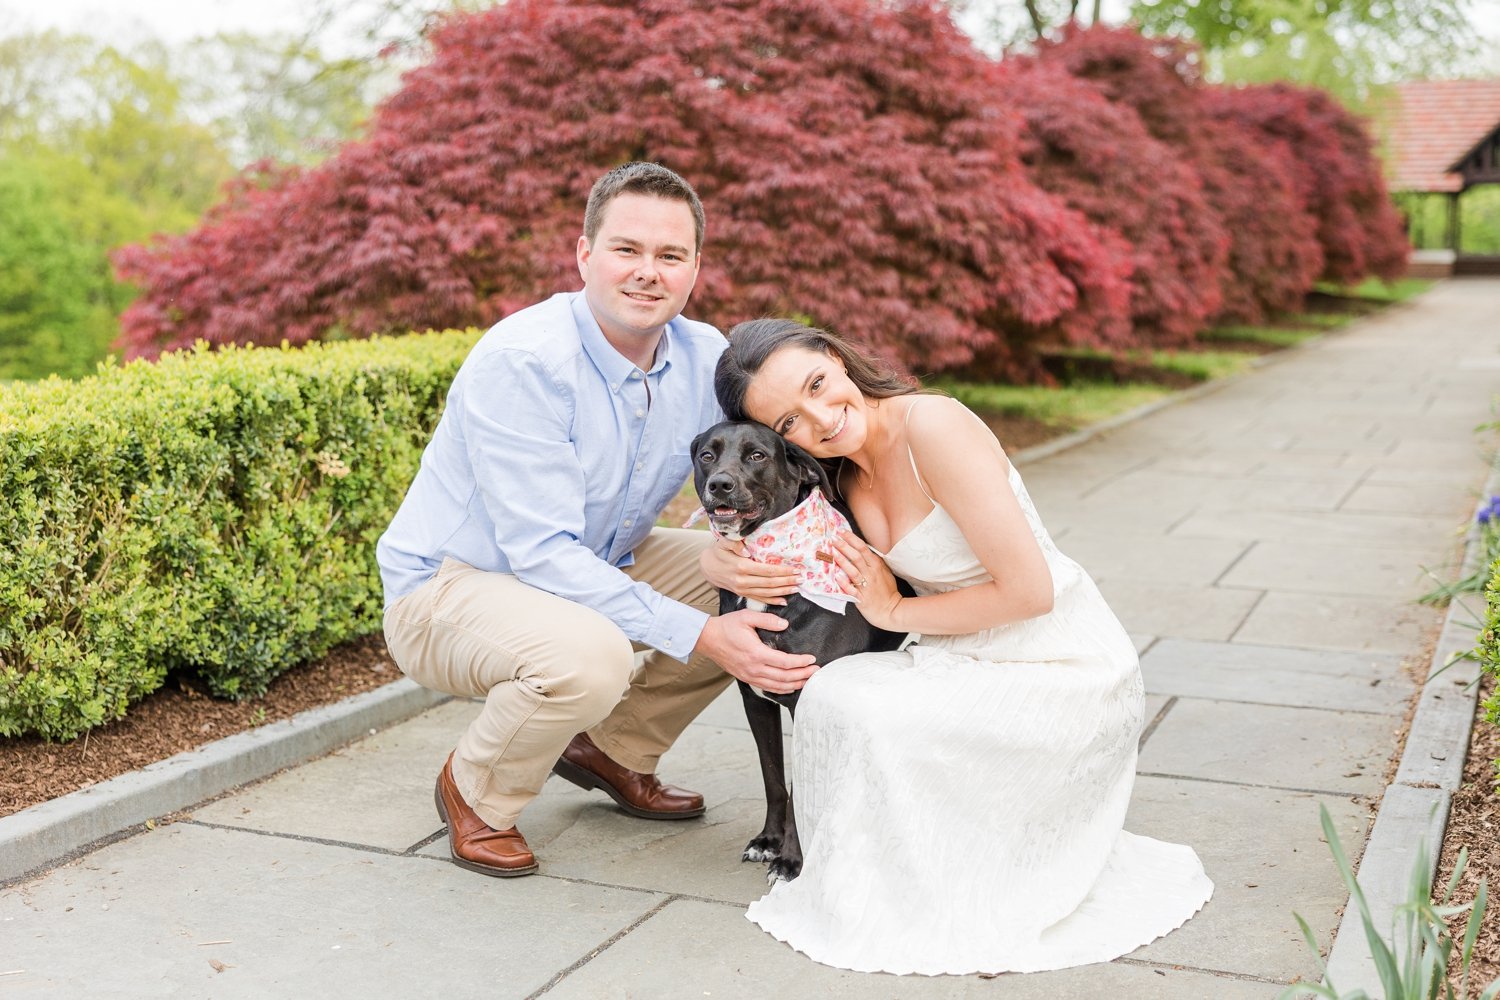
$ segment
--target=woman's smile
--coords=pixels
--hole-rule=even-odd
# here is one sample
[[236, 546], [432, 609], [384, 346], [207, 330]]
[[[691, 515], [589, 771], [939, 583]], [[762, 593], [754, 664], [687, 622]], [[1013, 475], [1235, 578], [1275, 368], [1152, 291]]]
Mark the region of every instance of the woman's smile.
[[822, 439], [823, 443], [831, 442], [839, 436], [844, 430], [847, 424], [848, 416], [848, 408], [846, 404], [841, 411], [835, 427]]

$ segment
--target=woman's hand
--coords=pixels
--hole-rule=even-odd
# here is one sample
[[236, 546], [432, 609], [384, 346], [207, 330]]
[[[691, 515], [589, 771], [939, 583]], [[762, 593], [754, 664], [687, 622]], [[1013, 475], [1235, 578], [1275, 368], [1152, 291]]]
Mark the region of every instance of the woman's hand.
[[744, 556], [744, 542], [731, 542], [716, 538], [714, 543], [704, 550], [700, 557], [700, 566], [707, 580], [714, 586], [768, 605], [786, 605], [785, 597], [797, 591], [797, 575], [784, 567], [761, 563]]
[[836, 543], [835, 560], [850, 582], [845, 591], [859, 597], [859, 608], [863, 617], [873, 626], [891, 631], [904, 631], [896, 621], [897, 607], [902, 600], [895, 578], [882, 558], [854, 533], [842, 531]]

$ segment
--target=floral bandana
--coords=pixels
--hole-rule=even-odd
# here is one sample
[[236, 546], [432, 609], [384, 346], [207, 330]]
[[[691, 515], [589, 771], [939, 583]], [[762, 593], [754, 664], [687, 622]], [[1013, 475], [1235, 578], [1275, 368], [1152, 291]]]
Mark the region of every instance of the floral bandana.
[[[751, 535], [743, 539], [747, 556], [761, 563], [788, 567], [798, 573], [798, 592], [814, 603], [828, 610], [843, 614], [848, 603], [859, 599], [844, 592], [840, 584], [846, 577], [834, 558], [834, 542], [840, 532], [851, 530], [848, 520], [833, 507], [818, 488], [814, 487], [807, 499], [783, 515], [763, 524]], [[689, 520], [685, 526], [691, 526], [705, 515], [701, 508]]]

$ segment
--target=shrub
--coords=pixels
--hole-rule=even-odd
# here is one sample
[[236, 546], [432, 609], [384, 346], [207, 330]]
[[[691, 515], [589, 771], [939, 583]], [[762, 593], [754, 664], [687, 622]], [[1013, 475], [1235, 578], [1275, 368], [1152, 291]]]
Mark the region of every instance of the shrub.
[[1325, 264], [1305, 189], [1294, 180], [1292, 163], [1317, 160], [1323, 153], [1317, 147], [1290, 151], [1295, 139], [1277, 140], [1237, 119], [1228, 111], [1238, 103], [1221, 101], [1222, 88], [1203, 85], [1197, 51], [1178, 39], [1144, 37], [1129, 29], [1093, 28], [1069, 33], [1059, 41], [1042, 47], [1038, 55], [1097, 87], [1110, 101], [1133, 109], [1150, 135], [1165, 144], [1202, 179], [1207, 201], [1217, 212], [1217, 230], [1228, 238], [1228, 263], [1221, 270], [1217, 298], [1209, 312], [1221, 321], [1259, 322], [1276, 312], [1300, 308]]
[[1112, 104], [1091, 84], [1068, 74], [1058, 63], [1014, 56], [1003, 63], [997, 87], [1000, 99], [1023, 114], [1022, 157], [1037, 185], [1059, 196], [1095, 223], [1122, 236], [1131, 245], [1131, 315], [1138, 343], [1179, 344], [1190, 341], [1219, 308], [1229, 241], [1217, 214], [1204, 197], [1203, 184], [1193, 163], [1148, 133], [1137, 114], [1128, 105]]
[[129, 704], [159, 686], [169, 669], [194, 672], [217, 694], [239, 699], [261, 693], [278, 672], [378, 626], [383, 595], [372, 550], [414, 474], [449, 382], [476, 335], [451, 333], [298, 349], [197, 351], [112, 369], [74, 383], [57, 380], [7, 388], [0, 400], [0, 596], [0, 735], [34, 734], [61, 740], [122, 715]]
[[131, 355], [150, 355], [203, 338], [215, 344], [436, 325], [483, 324], [578, 281], [573, 250], [588, 185], [605, 169], [630, 159], [657, 160], [683, 173], [699, 189], [710, 217], [704, 267], [691, 312], [720, 326], [764, 314], [800, 314], [926, 371], [980, 362], [990, 372], [1019, 372], [1037, 335], [1098, 344], [1126, 331], [1127, 265], [1080, 215], [1029, 184], [1016, 156], [1017, 119], [995, 107], [989, 82], [990, 64], [956, 28], [936, 0], [881, 4], [860, 0], [516, 0], [476, 14], [452, 17], [432, 33], [434, 57], [374, 114], [369, 134], [319, 167], [243, 197], [190, 235], [122, 252], [119, 269], [144, 287], [141, 299], [123, 316], [124, 340]]
[[1255, 129], [1268, 147], [1285, 150], [1293, 181], [1317, 226], [1317, 236], [1323, 255], [1322, 279], [1341, 285], [1351, 285], [1371, 276], [1391, 280], [1404, 274], [1409, 252], [1401, 218], [1388, 194], [1372, 138], [1363, 123], [1324, 91], [1279, 83], [1224, 90], [1214, 101], [1219, 115]]
[[1268, 142], [1265, 135], [1221, 114], [1222, 88], [1208, 88], [1203, 93], [1206, 115], [1202, 122], [1203, 136], [1215, 166], [1203, 170], [1209, 195], [1231, 236], [1221, 306], [1214, 325], [1230, 323], [1260, 324], [1279, 314], [1301, 311], [1323, 268], [1323, 251], [1317, 237], [1317, 224], [1298, 189], [1291, 168], [1292, 155], [1285, 142]]

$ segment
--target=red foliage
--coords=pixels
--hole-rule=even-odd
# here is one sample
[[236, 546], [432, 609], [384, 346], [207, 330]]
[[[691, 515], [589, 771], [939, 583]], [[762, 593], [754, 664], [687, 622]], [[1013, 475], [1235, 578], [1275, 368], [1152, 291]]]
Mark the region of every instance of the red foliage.
[[1352, 284], [1372, 275], [1390, 280], [1404, 273], [1409, 249], [1400, 217], [1387, 193], [1380, 164], [1373, 151], [1373, 141], [1364, 124], [1324, 91], [1279, 83], [1218, 90], [1208, 102], [1216, 116], [1248, 127], [1289, 166], [1291, 178], [1314, 220], [1323, 256], [1322, 278], [1340, 284]]
[[1323, 268], [1323, 253], [1317, 238], [1317, 224], [1292, 178], [1291, 155], [1282, 142], [1267, 143], [1263, 134], [1214, 113], [1217, 88], [1205, 91], [1208, 115], [1201, 124], [1217, 168], [1204, 170], [1209, 195], [1231, 234], [1230, 252], [1218, 322], [1260, 323], [1281, 313], [1300, 311]]
[[1324, 267], [1325, 257], [1307, 190], [1294, 177], [1300, 160], [1316, 161], [1323, 152], [1316, 147], [1298, 149], [1294, 157], [1282, 141], [1268, 141], [1264, 133], [1225, 113], [1221, 88], [1203, 85], [1195, 50], [1177, 39], [1146, 38], [1128, 29], [1095, 28], [1073, 33], [1041, 50], [1041, 59], [1065, 66], [1069, 72], [1092, 83], [1114, 103], [1134, 109], [1150, 135], [1170, 146], [1201, 177], [1204, 191], [1230, 241], [1227, 267], [1223, 269], [1217, 320], [1258, 321], [1277, 312], [1298, 309]]
[[803, 314], [923, 371], [982, 363], [990, 373], [1022, 373], [1031, 343], [1041, 334], [1097, 344], [1126, 331], [1127, 264], [1083, 217], [1029, 184], [1017, 158], [1016, 121], [993, 106], [988, 65], [933, 1], [873, 5], [866, 0], [513, 0], [480, 14], [451, 18], [433, 34], [435, 57], [376, 112], [367, 140], [349, 145], [328, 162], [269, 190], [249, 192], [189, 235], [121, 252], [119, 270], [144, 290], [124, 318], [123, 340], [132, 355], [152, 354], [202, 338], [214, 342], [303, 342], [333, 328], [352, 334], [453, 325], [483, 325], [559, 289], [578, 286], [573, 251], [588, 186], [602, 170], [629, 159], [652, 159], [677, 169], [697, 186], [709, 215], [705, 265], [690, 311], [721, 326], [762, 314]]
[[1057, 62], [1014, 56], [1003, 62], [997, 88], [1002, 100], [1023, 113], [1022, 157], [1035, 181], [1098, 224], [1123, 236], [1131, 244], [1132, 278], [1131, 316], [1140, 342], [1178, 345], [1190, 341], [1219, 308], [1229, 240], [1216, 212], [1207, 202], [1197, 170], [1173, 148], [1151, 136], [1131, 106], [1110, 103], [1092, 84], [1072, 76]]

